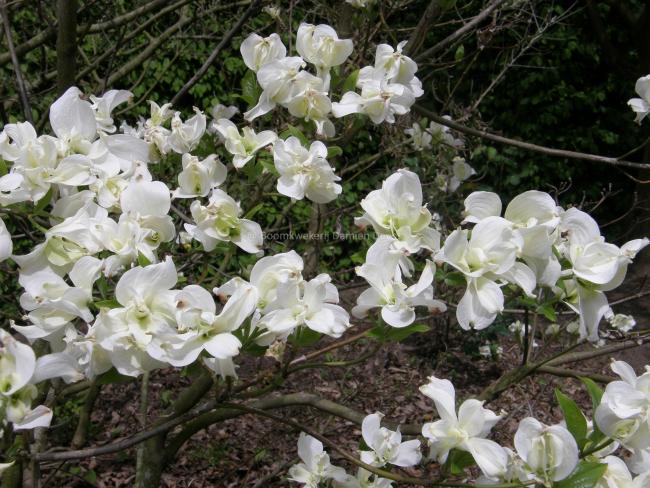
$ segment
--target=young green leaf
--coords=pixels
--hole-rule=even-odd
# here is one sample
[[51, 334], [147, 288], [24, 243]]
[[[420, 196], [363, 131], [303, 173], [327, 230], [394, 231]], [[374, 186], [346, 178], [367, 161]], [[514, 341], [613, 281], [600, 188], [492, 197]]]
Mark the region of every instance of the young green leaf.
[[568, 429], [575, 439], [580, 449], [584, 447], [586, 440], [588, 429], [587, 420], [577, 404], [570, 398], [564, 394], [559, 389], [555, 389], [555, 395], [559, 405], [563, 412]]
[[582, 461], [569, 477], [553, 484], [553, 488], [594, 488], [601, 478], [607, 468], [606, 464], [587, 462]]

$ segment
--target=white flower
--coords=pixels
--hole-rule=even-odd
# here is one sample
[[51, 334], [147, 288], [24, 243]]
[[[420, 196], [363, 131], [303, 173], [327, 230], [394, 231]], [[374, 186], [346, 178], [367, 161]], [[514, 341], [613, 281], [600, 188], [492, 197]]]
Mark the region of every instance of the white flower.
[[611, 367], [614, 372], [621, 377], [621, 380], [610, 382], [607, 386], [594, 416], [595, 421], [600, 430], [608, 436], [619, 441], [627, 448], [637, 450], [650, 448], [650, 369], [638, 377], [630, 365], [622, 361], [613, 361]]
[[8, 397], [19, 391], [29, 383], [34, 373], [36, 365], [36, 359], [33, 349], [27, 345], [20, 343], [4, 330], [0, 329], [0, 397], [4, 396]]
[[216, 122], [215, 127], [217, 131], [225, 139], [225, 147], [233, 156], [233, 164], [237, 169], [241, 168], [249, 161], [250, 161], [259, 150], [274, 143], [278, 136], [272, 131], [264, 131], [257, 133], [252, 129], [248, 127], [244, 127], [241, 134], [234, 123], [226, 119], [221, 119]]
[[636, 322], [633, 316], [629, 315], [621, 314], [616, 314], [609, 318], [608, 320], [611, 326], [616, 329], [622, 332], [626, 333], [632, 330], [636, 326]]
[[435, 256], [436, 260], [446, 262], [464, 274], [468, 283], [466, 291], [458, 305], [457, 318], [461, 327], [467, 330], [471, 328], [482, 329], [490, 325], [503, 307], [504, 298], [500, 287], [494, 280], [502, 280], [516, 283], [527, 295], [531, 295], [536, 285], [535, 275], [527, 265], [516, 261], [519, 236], [513, 232], [511, 224], [501, 217], [487, 217], [479, 222], [471, 231], [471, 237], [468, 239], [466, 230], [455, 230], [447, 238], [442, 248]]
[[97, 124], [99, 130], [108, 133], [113, 133], [117, 130], [110, 115], [115, 107], [125, 102], [130, 101], [134, 94], [126, 90], [109, 90], [100, 97], [92, 95], [89, 97], [92, 102], [92, 108], [95, 112], [95, 117]]
[[70, 87], [51, 105], [49, 117], [51, 127], [58, 138], [59, 152], [63, 157], [74, 153], [89, 154], [91, 147], [91, 143], [97, 138], [97, 124], [94, 111], [90, 103], [82, 99], [82, 93], [77, 87]]
[[0, 158], [13, 163], [9, 173], [0, 178], [0, 203], [4, 205], [25, 201], [35, 202], [44, 197], [50, 188], [50, 179], [57, 164], [57, 140], [49, 136], [43, 136], [37, 137], [36, 131], [29, 122], [4, 125], [4, 129], [0, 134]]
[[438, 231], [430, 227], [432, 216], [428, 209], [422, 205], [422, 188], [417, 174], [402, 168], [382, 182], [382, 188], [371, 192], [361, 201], [361, 205], [365, 212], [363, 216], [355, 219], [355, 224], [360, 226], [371, 225], [377, 233], [389, 235], [398, 241], [397, 247], [405, 250], [409, 253], [416, 253], [422, 248], [432, 251], [437, 251], [440, 246], [440, 235]]
[[4, 221], [0, 218], [0, 262], [5, 260], [9, 258], [13, 251], [13, 245], [11, 235], [7, 229]]
[[350, 327], [348, 313], [341, 307], [335, 304], [339, 301], [338, 293], [328, 274], [321, 274], [309, 281], [283, 283], [277, 290], [277, 304], [272, 311], [263, 316], [257, 325], [266, 329], [270, 332], [269, 336], [280, 338], [286, 337], [298, 327], [305, 326], [317, 332], [338, 338]]
[[226, 168], [213, 153], [202, 160], [186, 152], [182, 157], [182, 164], [183, 170], [179, 173], [178, 178], [179, 188], [172, 194], [176, 198], [190, 198], [199, 196], [204, 197], [214, 188], [219, 186], [225, 181], [227, 172]]
[[301, 84], [291, 98], [285, 105], [291, 114], [306, 121], [313, 121], [316, 125], [316, 134], [328, 137], [334, 136], [335, 130], [333, 124], [327, 117], [331, 110], [331, 103], [322, 81], [318, 82], [308, 83]]
[[168, 138], [167, 142], [174, 151], [180, 154], [190, 152], [197, 147], [206, 130], [206, 117], [199, 109], [194, 107], [195, 115], [184, 122], [181, 120], [179, 111], [175, 113], [172, 119], [171, 126], [171, 132]]
[[40, 269], [28, 269], [20, 274], [19, 282], [25, 291], [20, 298], [21, 306], [29, 312], [26, 317], [33, 325], [13, 327], [30, 340], [41, 338], [48, 339], [59, 331], [76, 318], [80, 318], [88, 323], [93, 321], [93, 316], [87, 305], [92, 300], [92, 286], [101, 273], [102, 261], [88, 255], [78, 260], [69, 273], [69, 277], [74, 286], [70, 286], [64, 279], [48, 267]]
[[638, 79], [635, 85], [635, 92], [642, 98], [635, 98], [631, 99], [627, 102], [628, 104], [636, 114], [635, 122], [640, 124], [643, 120], [650, 112], [650, 75], [647, 75]]
[[256, 106], [243, 115], [246, 120], [250, 121], [271, 111], [278, 104], [286, 104], [290, 102], [295, 94], [304, 91], [309, 85], [322, 90], [323, 80], [301, 69], [306, 65], [302, 57], [287, 57], [264, 64], [257, 74], [257, 80], [263, 90]]
[[284, 58], [286, 55], [286, 48], [282, 42], [278, 34], [274, 33], [264, 39], [256, 33], [252, 33], [241, 43], [240, 50], [244, 62], [249, 69], [256, 72], [264, 65], [275, 60]]
[[318, 488], [321, 482], [331, 479], [338, 481], [344, 481], [347, 476], [343, 468], [332, 466], [330, 462], [329, 455], [324, 451], [322, 443], [313, 437], [301, 432], [298, 442], [298, 455], [302, 462], [292, 466], [289, 470], [290, 480], [302, 484], [304, 488]]
[[476, 172], [470, 165], [466, 163], [465, 159], [460, 157], [453, 157], [453, 163], [452, 168], [453, 174], [450, 180], [449, 186], [449, 190], [452, 192], [456, 190], [460, 185], [463, 182], [472, 176], [476, 174]]
[[236, 106], [230, 105], [232, 106], [227, 106], [217, 103], [212, 108], [210, 112], [211, 116], [215, 121], [223, 118], [227, 119], [231, 119], [231, 118], [240, 111]]
[[373, 450], [369, 451], [361, 451], [361, 459], [364, 463], [381, 468], [387, 464], [403, 467], [415, 466], [421, 461], [420, 442], [418, 439], [402, 442], [399, 427], [396, 431], [392, 431], [384, 427], [379, 427], [384, 414], [377, 413], [366, 416], [362, 423], [362, 432], [363, 438], [367, 446]]
[[370, 79], [363, 83], [360, 94], [353, 92], [346, 92], [338, 103], [332, 103], [332, 114], [338, 118], [354, 113], [366, 114], [374, 124], [380, 124], [385, 121], [389, 123], [395, 123], [395, 115], [402, 115], [408, 113], [415, 100], [413, 93], [409, 88], [397, 83], [391, 83], [383, 79]]
[[275, 166], [280, 175], [277, 185], [278, 192], [298, 201], [306, 197], [317, 203], [326, 203], [335, 199], [342, 191], [341, 186], [335, 182], [340, 180], [340, 177], [336, 176], [326, 159], [327, 155], [327, 148], [322, 142], [318, 141], [313, 142], [308, 150], [303, 147], [299, 139], [293, 136], [284, 140], [276, 141], [273, 149]]
[[214, 249], [219, 241], [226, 242], [232, 242], [245, 251], [251, 253], [259, 252], [263, 243], [263, 233], [258, 223], [240, 217], [242, 210], [239, 204], [222, 190], [214, 189], [210, 196], [208, 205], [204, 206], [196, 199], [190, 206], [191, 214], [197, 225], [185, 224], [185, 230], [195, 239], [200, 241], [206, 251], [210, 251]]
[[428, 439], [431, 450], [431, 455], [441, 463], [445, 462], [451, 449], [459, 449], [471, 453], [475, 461], [486, 477], [497, 477], [507, 462], [507, 453], [503, 448], [493, 441], [485, 439], [494, 425], [502, 418], [490, 410], [483, 408], [483, 402], [473, 399], [468, 399], [461, 405], [456, 414], [455, 397], [455, 391], [451, 382], [431, 376], [428, 384], [420, 387], [421, 392], [434, 401], [441, 420], [424, 424], [422, 430], [422, 435]]
[[407, 326], [413, 323], [416, 317], [415, 310], [416, 306], [424, 306], [433, 311], [442, 312], [446, 310], [446, 305], [438, 300], [433, 299], [433, 291], [434, 265], [428, 260], [417, 282], [409, 287], [402, 282], [399, 263], [402, 253], [392, 249], [392, 240], [386, 236], [381, 236], [368, 250], [365, 263], [356, 269], [357, 275], [363, 277], [372, 286], [360, 294], [356, 304], [351, 313], [358, 318], [366, 317], [370, 309], [380, 307], [382, 319], [388, 324], [398, 328]]
[[164, 363], [154, 358], [158, 350], [154, 340], [158, 336], [172, 336], [176, 331], [175, 308], [175, 297], [177, 292], [172, 290], [177, 281], [177, 273], [172, 258], [167, 258], [164, 262], [143, 267], [134, 267], [122, 275], [115, 288], [115, 298], [121, 307], [109, 309], [101, 309], [94, 325], [98, 342], [107, 352], [112, 363], [122, 375], [137, 376], [143, 372], [162, 367]]
[[[417, 64], [402, 52], [408, 41], [403, 41], [398, 44], [395, 50], [390, 45], [384, 44], [379, 44], [376, 49], [375, 58], [375, 69], [381, 72], [386, 79], [392, 83], [398, 83], [408, 87], [417, 72]], [[422, 94], [415, 94], [416, 97]]]
[[[324, 75], [331, 68], [343, 64], [353, 51], [353, 44], [352, 40], [348, 39], [343, 40], [339, 39], [337, 33], [331, 26], [323, 24], [317, 26], [305, 23], [301, 23], [297, 32], [296, 43], [296, 49], [303, 59], [316, 66], [319, 76]], [[329, 83], [326, 81], [326, 90], [327, 92]]]
[[334, 481], [333, 484], [334, 488], [393, 488], [393, 481], [389, 479], [379, 477], [362, 468], [358, 468], [356, 477], [349, 475], [342, 481]]
[[419, 150], [430, 149], [432, 146], [432, 138], [431, 134], [427, 131], [422, 129], [419, 123], [414, 122], [412, 127], [405, 129], [405, 134], [409, 135], [412, 139], [411, 143], [414, 149]]
[[189, 285], [176, 294], [175, 303], [178, 334], [154, 338], [155, 357], [176, 367], [186, 366], [194, 362], [204, 349], [213, 358], [223, 361], [230, 360], [239, 353], [241, 342], [232, 334], [254, 310], [257, 302], [257, 295], [253, 286], [242, 286], [232, 295], [221, 311], [217, 315], [215, 303], [210, 293], [198, 285]]
[[535, 474], [539, 476], [545, 484], [567, 478], [579, 463], [578, 447], [574, 438], [566, 428], [560, 425], [547, 426], [529, 416], [521, 421], [514, 438], [514, 442], [517, 452]]
[[[452, 148], [458, 149], [462, 148], [464, 144], [462, 140], [454, 137], [450, 128], [434, 121], [431, 121], [426, 131], [430, 138], [431, 144], [435, 146], [443, 144]], [[451, 116], [444, 114], [443, 119], [451, 120]]]
[[[289, 284], [298, 284], [302, 281], [303, 259], [293, 250], [286, 253], [282, 253], [271, 256], [266, 256], [258, 260], [253, 267], [250, 274], [250, 284], [254, 286], [258, 297], [258, 309], [263, 313], [267, 313], [280, 307], [279, 288]], [[220, 297], [231, 296], [240, 286], [246, 286], [246, 282], [240, 278], [234, 278], [220, 287], [214, 289], [214, 293]]]

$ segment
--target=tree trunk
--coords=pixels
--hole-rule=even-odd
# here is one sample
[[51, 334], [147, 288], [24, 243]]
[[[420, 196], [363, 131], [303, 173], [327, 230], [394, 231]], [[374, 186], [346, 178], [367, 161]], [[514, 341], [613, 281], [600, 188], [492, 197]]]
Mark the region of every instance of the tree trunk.
[[70, 87], [75, 85], [76, 81], [76, 64], [75, 60], [77, 45], [76, 33], [77, 27], [77, 0], [57, 0], [57, 21], [58, 25], [57, 46], [57, 89], [59, 94], [63, 93]]

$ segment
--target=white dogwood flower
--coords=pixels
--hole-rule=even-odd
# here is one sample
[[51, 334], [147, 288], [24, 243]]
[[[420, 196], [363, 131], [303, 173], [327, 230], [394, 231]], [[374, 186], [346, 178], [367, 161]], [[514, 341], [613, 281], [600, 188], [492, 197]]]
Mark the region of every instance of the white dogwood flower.
[[635, 123], [636, 121], [639, 125], [647, 115], [650, 114], [650, 75], [646, 75], [638, 79], [635, 85], [635, 90], [640, 98], [632, 98], [627, 103], [636, 114]]
[[650, 448], [650, 371], [646, 370], [644, 374], [637, 376], [632, 367], [624, 361], [613, 361], [611, 365], [612, 370], [622, 379], [608, 383], [594, 417], [596, 423], [602, 432], [609, 437], [617, 440], [627, 448], [637, 450]]
[[504, 297], [500, 287], [495, 280], [501, 280], [516, 283], [527, 295], [531, 294], [536, 285], [535, 275], [531, 269], [523, 263], [516, 261], [517, 251], [521, 246], [517, 241], [522, 238], [513, 232], [511, 224], [501, 217], [487, 217], [479, 222], [472, 230], [468, 240], [468, 230], [455, 230], [448, 236], [442, 248], [435, 256], [436, 260], [446, 262], [465, 275], [468, 285], [465, 293], [458, 304], [456, 316], [461, 327], [467, 330], [471, 328], [482, 329], [490, 325], [494, 320], [497, 314], [503, 310]]
[[169, 256], [164, 262], [143, 267], [138, 266], [130, 269], [122, 275], [115, 288], [115, 298], [120, 307], [101, 310], [94, 324], [97, 341], [108, 354], [112, 363], [120, 373], [129, 376], [138, 376], [143, 372], [162, 367], [165, 363], [155, 359], [157, 348], [154, 339], [161, 336], [172, 336], [176, 331], [175, 308], [175, 299], [177, 292], [172, 290], [177, 281], [176, 267]]
[[369, 79], [361, 86], [361, 94], [354, 92], [345, 92], [340, 101], [332, 103], [332, 112], [336, 119], [354, 113], [366, 114], [374, 124], [380, 124], [385, 121], [391, 123], [395, 123], [395, 115], [403, 115], [409, 112], [415, 100], [413, 93], [409, 88], [397, 83], [391, 83], [385, 80]]
[[259, 150], [274, 143], [278, 136], [272, 131], [268, 130], [257, 133], [249, 127], [244, 127], [241, 134], [234, 123], [226, 119], [221, 119], [216, 122], [215, 127], [217, 131], [225, 139], [225, 147], [233, 156], [233, 165], [238, 169], [242, 168], [246, 163], [252, 159]]
[[318, 488], [322, 482], [332, 479], [338, 481], [344, 481], [347, 475], [344, 469], [331, 465], [329, 455], [324, 451], [323, 444], [318, 440], [313, 437], [301, 432], [298, 442], [298, 455], [302, 462], [294, 465], [289, 470], [289, 480], [301, 483], [304, 488]]
[[415, 308], [419, 306], [427, 307], [431, 311], [442, 312], [446, 310], [446, 305], [438, 300], [433, 299], [433, 291], [434, 265], [428, 260], [417, 283], [409, 286], [403, 283], [400, 270], [401, 252], [392, 248], [392, 240], [386, 236], [381, 236], [368, 250], [365, 263], [356, 269], [357, 275], [363, 277], [371, 286], [357, 298], [357, 305], [353, 308], [352, 313], [357, 318], [364, 318], [372, 308], [381, 307], [381, 315], [383, 320], [393, 327], [405, 327], [413, 323], [416, 317]]
[[434, 401], [440, 420], [424, 424], [422, 430], [422, 435], [428, 440], [432, 457], [442, 464], [446, 461], [451, 449], [460, 449], [470, 453], [486, 477], [497, 477], [507, 462], [507, 452], [495, 442], [485, 438], [493, 427], [501, 418], [490, 410], [483, 407], [483, 402], [475, 399], [468, 399], [461, 405], [456, 414], [455, 397], [455, 389], [450, 381], [430, 376], [428, 384], [421, 386], [419, 391]]
[[97, 124], [97, 129], [105, 133], [113, 133], [117, 131], [111, 114], [115, 107], [132, 99], [133, 95], [130, 91], [124, 90], [109, 90], [100, 97], [92, 95], [90, 97], [92, 104], [91, 106], [95, 113], [95, 117]]
[[[282, 42], [278, 34], [274, 33], [269, 36], [264, 38], [253, 32], [243, 41], [240, 47], [240, 51], [245, 64], [248, 68], [255, 72], [259, 71], [262, 66], [272, 61], [286, 57], [286, 48]], [[222, 117], [214, 117], [215, 119]]]
[[219, 186], [225, 181], [227, 173], [226, 167], [221, 163], [216, 155], [212, 154], [201, 160], [199, 158], [188, 153], [182, 155], [182, 164], [183, 170], [179, 173], [178, 178], [179, 188], [172, 194], [176, 198], [206, 197], [212, 189]]
[[279, 286], [277, 290], [277, 303], [272, 311], [263, 316], [257, 325], [268, 330], [271, 336], [278, 338], [285, 338], [298, 327], [305, 326], [314, 331], [337, 338], [341, 336], [350, 326], [348, 313], [341, 307], [336, 305], [340, 300], [335, 286], [331, 284], [331, 278], [326, 274], [321, 274], [309, 281], [288, 281]]
[[214, 250], [218, 242], [232, 242], [245, 251], [251, 253], [259, 252], [263, 243], [263, 235], [259, 224], [250, 220], [241, 218], [242, 209], [238, 203], [221, 189], [214, 189], [210, 196], [208, 205], [204, 206], [196, 199], [190, 206], [191, 213], [196, 225], [185, 224], [185, 229], [192, 237], [200, 242], [206, 251]]
[[540, 478], [542, 482], [549, 486], [551, 481], [559, 481], [565, 479], [573, 472], [579, 461], [579, 453], [577, 444], [574, 438], [566, 428], [560, 425], [548, 426], [529, 416], [521, 421], [514, 438], [514, 444], [517, 452], [535, 474]]
[[206, 130], [206, 116], [199, 109], [194, 107], [195, 115], [183, 122], [180, 117], [180, 113], [176, 112], [172, 118], [171, 127], [171, 132], [168, 137], [167, 142], [171, 149], [180, 154], [190, 152], [197, 147]]
[[0, 329], [0, 397], [4, 396], [9, 397], [27, 385], [30, 381], [34, 373], [36, 365], [36, 358], [34, 352], [30, 346], [20, 343], [10, 334], [4, 330]]
[[382, 189], [370, 192], [361, 202], [361, 206], [365, 212], [363, 216], [355, 219], [355, 224], [360, 226], [371, 225], [378, 234], [391, 236], [398, 241], [397, 247], [416, 254], [421, 248], [436, 252], [440, 246], [440, 233], [430, 226], [432, 219], [430, 211], [423, 204], [422, 190], [419, 177], [414, 173], [405, 169], [401, 169], [387, 178], [382, 184]]
[[313, 142], [309, 149], [305, 148], [297, 137], [292, 136], [284, 140], [277, 140], [273, 146], [274, 164], [280, 175], [277, 184], [278, 192], [298, 201], [306, 198], [317, 203], [326, 203], [335, 199], [342, 192], [342, 187], [335, 182], [341, 179], [336, 175], [326, 159], [327, 155], [327, 148], [322, 142], [318, 141]]
[[362, 433], [365, 443], [372, 451], [360, 451], [361, 459], [364, 463], [381, 468], [387, 464], [403, 467], [415, 466], [421, 461], [420, 445], [420, 441], [416, 439], [404, 442], [402, 442], [399, 428], [395, 431], [379, 426], [384, 415], [378, 412], [377, 413], [366, 416], [362, 423]]
[[12, 254], [13, 250], [13, 244], [11, 235], [6, 227], [4, 221], [0, 218], [0, 262], [5, 260], [9, 258]]

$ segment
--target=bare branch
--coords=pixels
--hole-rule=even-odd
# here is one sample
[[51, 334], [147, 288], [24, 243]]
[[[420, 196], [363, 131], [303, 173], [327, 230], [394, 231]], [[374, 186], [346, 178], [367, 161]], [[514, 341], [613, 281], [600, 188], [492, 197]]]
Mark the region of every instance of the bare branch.
[[16, 78], [17, 87], [20, 95], [21, 102], [26, 120], [33, 124], [33, 119], [24, 81], [13, 42], [11, 31], [11, 27], [6, 8], [5, 0], [0, 0], [0, 14], [4, 28], [10, 57], [13, 65]]
[[227, 32], [201, 67], [171, 100], [172, 105], [177, 103], [179, 99], [183, 96], [204, 76], [221, 51], [231, 40], [237, 33], [248, 19], [257, 9], [261, 2], [261, 0], [253, 0], [247, 10], [242, 15], [232, 28]]
[[422, 52], [414, 59], [417, 61], [421, 61], [435, 54], [444, 48], [453, 43], [462, 36], [476, 28], [483, 21], [498, 7], [505, 1], [503, 0], [493, 0], [485, 9], [453, 33], [430, 48]]
[[641, 169], [650, 169], [650, 164], [637, 163], [616, 158], [572, 151], [552, 148], [509, 138], [501, 136], [482, 130], [471, 128], [457, 122], [442, 117], [429, 110], [415, 104], [414, 110], [434, 121], [440, 124], [466, 134], [501, 143], [544, 154], [551, 156], [592, 162], [601, 163], [614, 166], [620, 166]]
[[56, 50], [57, 66], [57, 90], [60, 95], [67, 89], [75, 84], [77, 39], [76, 40], [77, 16], [77, 0], [57, 0], [57, 21], [58, 25]]

